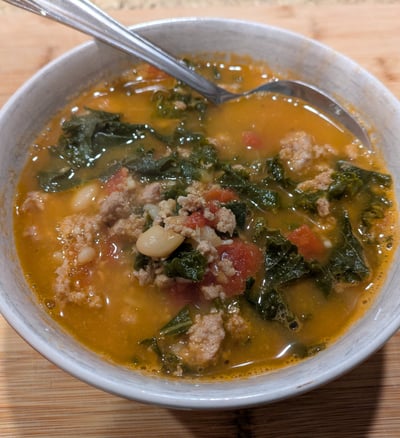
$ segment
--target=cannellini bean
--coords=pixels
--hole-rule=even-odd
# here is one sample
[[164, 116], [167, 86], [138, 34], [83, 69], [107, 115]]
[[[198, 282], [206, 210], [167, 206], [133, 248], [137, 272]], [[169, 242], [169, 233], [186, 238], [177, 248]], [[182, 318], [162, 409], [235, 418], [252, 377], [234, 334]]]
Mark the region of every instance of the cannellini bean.
[[96, 250], [92, 247], [88, 246], [84, 246], [79, 252], [77, 256], [77, 261], [78, 265], [83, 265], [93, 261], [96, 256]]
[[179, 247], [184, 240], [183, 236], [171, 230], [167, 230], [159, 225], [155, 225], [150, 228], [141, 234], [139, 236], [136, 243], [137, 250], [144, 255], [154, 258], [162, 258], [166, 257]]
[[86, 209], [95, 199], [99, 191], [99, 186], [97, 182], [93, 182], [85, 185], [78, 189], [74, 195], [72, 199], [72, 209], [77, 212]]

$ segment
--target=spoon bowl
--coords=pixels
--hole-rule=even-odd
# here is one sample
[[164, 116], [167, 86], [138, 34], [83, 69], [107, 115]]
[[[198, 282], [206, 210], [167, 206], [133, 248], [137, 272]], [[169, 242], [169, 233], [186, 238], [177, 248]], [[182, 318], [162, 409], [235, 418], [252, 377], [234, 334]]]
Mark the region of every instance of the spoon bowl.
[[283, 80], [271, 81], [242, 94], [232, 93], [214, 84], [192, 70], [183, 63], [147, 40], [133, 32], [87, 0], [5, 0], [6, 2], [31, 12], [62, 23], [94, 37], [118, 49], [138, 57], [182, 81], [213, 103], [219, 104], [256, 93], [276, 93], [301, 99], [311, 104], [348, 129], [366, 148], [371, 149], [370, 139], [366, 131], [348, 111], [332, 98], [315, 87], [300, 81]]

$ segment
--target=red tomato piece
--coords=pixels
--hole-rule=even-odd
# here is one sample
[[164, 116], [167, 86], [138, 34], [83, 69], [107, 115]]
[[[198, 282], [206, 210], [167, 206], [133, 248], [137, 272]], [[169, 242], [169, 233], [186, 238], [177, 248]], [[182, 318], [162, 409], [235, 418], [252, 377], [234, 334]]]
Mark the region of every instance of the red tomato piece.
[[298, 228], [294, 230], [287, 235], [288, 240], [292, 243], [297, 246], [299, 252], [304, 258], [308, 260], [313, 259], [320, 259], [326, 253], [326, 249], [322, 241], [311, 229], [308, 225], [304, 224]]
[[225, 203], [238, 199], [237, 195], [233, 191], [229, 189], [217, 188], [213, 188], [204, 194], [204, 199], [207, 201], [218, 201], [221, 203]]
[[207, 219], [206, 219], [201, 211], [195, 211], [185, 219], [184, 225], [189, 228], [195, 229], [197, 228], [201, 228], [207, 225], [208, 223]]
[[129, 171], [126, 167], [122, 167], [114, 174], [109, 178], [105, 184], [105, 188], [108, 194], [112, 193], [116, 191], [121, 191], [125, 182], [129, 175]]
[[239, 239], [235, 239], [232, 244], [226, 245], [222, 245], [217, 248], [221, 260], [227, 259], [231, 261], [233, 266], [237, 272], [232, 277], [228, 277], [228, 283], [222, 285], [227, 295], [231, 296], [240, 294], [244, 292], [246, 284], [246, 280], [250, 277], [255, 276], [260, 269], [262, 264], [262, 251], [254, 244], [246, 242]]
[[220, 203], [221, 202], [214, 200], [210, 200], [212, 201], [208, 201], [207, 204], [206, 204], [209, 211], [214, 214], [221, 208]]
[[261, 137], [257, 132], [253, 131], [243, 131], [242, 135], [242, 139], [243, 145], [252, 149], [262, 149], [263, 145], [263, 142]]

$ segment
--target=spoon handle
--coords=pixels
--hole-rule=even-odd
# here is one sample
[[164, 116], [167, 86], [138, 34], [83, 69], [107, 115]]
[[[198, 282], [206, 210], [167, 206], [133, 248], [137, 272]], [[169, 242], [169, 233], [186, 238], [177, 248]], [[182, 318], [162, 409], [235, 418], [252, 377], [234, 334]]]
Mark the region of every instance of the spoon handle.
[[225, 99], [221, 96], [232, 94], [209, 81], [186, 66], [184, 62], [180, 61], [145, 39], [131, 31], [99, 8], [87, 0], [4, 0], [8, 3], [34, 13], [54, 20], [71, 27], [126, 52], [142, 59], [185, 83], [212, 102], [217, 103]]

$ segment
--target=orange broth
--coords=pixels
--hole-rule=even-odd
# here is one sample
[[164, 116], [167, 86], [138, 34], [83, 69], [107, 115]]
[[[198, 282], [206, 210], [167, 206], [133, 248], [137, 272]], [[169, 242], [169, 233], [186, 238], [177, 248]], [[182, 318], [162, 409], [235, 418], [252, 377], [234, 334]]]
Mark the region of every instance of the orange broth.
[[[260, 373], [286, 366], [316, 353], [333, 342], [363, 315], [380, 289], [397, 243], [395, 198], [392, 187], [378, 178], [368, 193], [351, 195], [348, 188], [336, 198], [329, 198], [329, 212], [293, 204], [299, 190], [292, 184], [312, 180], [327, 169], [331, 179], [327, 187], [319, 189], [324, 200], [335, 176], [338, 159], [360, 168], [387, 175], [387, 171], [380, 156], [363, 148], [351, 134], [325, 119], [303, 102], [276, 95], [255, 95], [215, 107], [199, 99], [205, 110], [191, 109], [192, 101], [183, 104], [179, 93], [192, 96], [190, 90], [179, 86], [173, 114], [157, 113], [157, 96], [163, 92], [168, 99], [175, 81], [147, 65], [139, 65], [110, 81], [99, 83], [77, 97], [49, 123], [32, 146], [27, 164], [21, 175], [15, 206], [15, 236], [20, 260], [27, 279], [42, 306], [76, 339], [113, 362], [146, 372], [180, 377], [231, 378]], [[138, 145], [152, 149], [156, 157], [163, 157], [176, 146], [166, 147], [161, 138], [127, 141], [120, 147], [103, 149], [95, 165], [79, 169], [80, 184], [64, 189], [50, 190], [41, 188], [37, 175], [58, 166], [51, 148], [58, 143], [64, 121], [87, 113], [85, 108], [121, 114], [123, 122], [149, 125], [161, 135], [170, 136], [181, 123], [186, 132], [201, 134], [230, 169], [245, 170], [260, 190], [271, 188], [279, 197], [279, 206], [266, 207], [255, 204], [242, 187], [237, 193], [221, 176], [222, 170], [199, 163], [202, 201], [209, 196], [212, 187], [234, 193], [234, 201], [247, 208], [245, 225], [232, 231], [220, 231], [208, 215], [229, 204], [218, 200], [183, 212], [184, 217], [200, 218], [197, 228], [205, 227], [219, 243], [228, 247], [231, 241], [246, 241], [246, 250], [259, 244], [260, 261], [255, 268], [246, 252], [240, 255], [246, 265], [241, 272], [243, 279], [255, 282], [249, 295], [244, 294], [244, 281], [233, 295], [224, 285], [233, 283], [227, 270], [222, 281], [214, 274], [218, 295], [206, 298], [201, 294], [206, 276], [220, 261], [213, 248], [213, 262], [207, 265], [205, 277], [194, 281], [161, 277], [168, 285], [158, 287], [139, 279], [134, 267], [140, 251], [136, 247], [137, 234], [126, 239], [112, 228], [119, 219], [105, 219], [94, 229], [86, 230], [82, 223], [90, 224], [114, 189], [116, 179], [125, 177], [124, 184], [136, 184], [128, 199], [141, 199], [145, 185], [160, 181], [162, 193], [177, 181], [172, 178], [136, 176], [135, 171], [121, 172], [122, 164], [111, 171], [111, 164], [126, 162]], [[256, 221], [266, 223], [264, 233], [279, 230], [280, 236], [296, 246], [291, 255], [299, 259], [308, 273], [275, 286], [274, 280], [263, 280], [265, 268], [265, 241], [254, 235]], [[275, 77], [264, 65], [236, 60], [229, 63], [199, 63], [198, 70], [223, 86], [239, 91], [250, 89]], [[341, 223], [344, 210], [348, 216], [355, 239], [359, 242], [367, 273], [355, 281], [343, 281], [344, 275], [330, 261], [342, 238]], [[302, 141], [312, 141], [312, 161], [300, 170], [289, 160], [280, 155], [286, 137], [300, 131]], [[267, 294], [276, 289], [291, 312], [291, 317], [276, 315], [269, 318], [258, 312], [251, 298], [263, 286]], [[159, 330], [185, 307], [191, 311], [188, 329], [169, 338]], [[268, 160], [278, 156], [288, 183], [263, 179], [257, 172]], [[302, 227], [313, 234], [320, 248], [305, 262], [300, 243], [292, 233]], [[160, 198], [131, 207], [137, 216], [145, 216], [141, 234], [155, 217], [142, 212], [149, 207], [159, 209]], [[326, 292], [310, 273], [318, 265], [330, 270], [331, 290]], [[371, 201], [371, 193], [385, 200], [368, 224], [360, 221]], [[147, 257], [144, 270], [160, 271], [168, 257]], [[202, 332], [191, 328], [206, 315], [212, 315], [213, 324]], [[65, 217], [78, 217], [84, 220], [64, 232]], [[77, 205], [78, 192], [91, 189], [89, 200]], [[200, 337], [212, 337], [216, 333], [222, 334], [212, 346]], [[193, 147], [186, 139], [183, 143], [183, 157]], [[184, 239], [196, 249], [199, 242], [184, 235]], [[199, 359], [201, 349], [208, 349], [208, 357]], [[288, 140], [291, 154], [294, 140]], [[73, 227], [82, 227], [75, 236]], [[173, 365], [166, 362], [172, 356]], [[64, 268], [66, 277], [60, 277]]]

